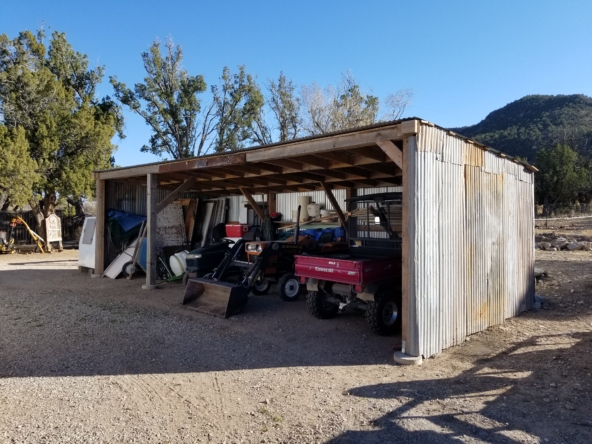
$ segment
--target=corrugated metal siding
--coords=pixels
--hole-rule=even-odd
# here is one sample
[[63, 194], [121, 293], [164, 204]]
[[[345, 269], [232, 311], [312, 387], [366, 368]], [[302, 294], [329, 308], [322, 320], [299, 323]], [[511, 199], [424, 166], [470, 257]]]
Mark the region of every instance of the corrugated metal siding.
[[415, 220], [410, 220], [407, 234], [410, 238], [409, 279], [409, 307], [407, 307], [406, 352], [413, 355], [431, 356], [443, 349], [462, 342], [466, 336], [500, 323], [505, 319], [531, 307], [534, 295], [534, 220], [533, 174], [520, 165], [434, 127], [422, 125], [420, 133], [408, 142], [407, 167], [415, 169], [404, 179], [408, 182], [409, 214]]
[[379, 187], [375, 188], [364, 188], [356, 189], [356, 192], [357, 196], [368, 195], [380, 193], [395, 192], [402, 192], [402, 187]]
[[[146, 185], [132, 184], [110, 180], [106, 182], [106, 206], [108, 210], [112, 209], [138, 215], [146, 216], [147, 212], [147, 202]], [[160, 202], [173, 192], [169, 189], [158, 188], [158, 192], [157, 201]], [[182, 193], [180, 198], [190, 198], [197, 197], [196, 193]]]

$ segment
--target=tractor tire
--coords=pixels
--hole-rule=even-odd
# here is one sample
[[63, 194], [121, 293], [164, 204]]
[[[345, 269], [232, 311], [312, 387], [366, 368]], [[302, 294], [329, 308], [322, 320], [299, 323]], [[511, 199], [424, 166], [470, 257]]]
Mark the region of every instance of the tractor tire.
[[395, 334], [401, 327], [401, 298], [391, 292], [384, 291], [377, 295], [375, 302], [368, 302], [365, 314], [366, 323], [375, 334], [383, 336], [387, 336]]
[[283, 301], [290, 302], [294, 301], [298, 299], [301, 291], [301, 286], [299, 281], [297, 277], [292, 273], [285, 273], [280, 279], [278, 283], [278, 292], [279, 296]]
[[256, 295], [264, 295], [268, 293], [271, 288], [271, 282], [267, 279], [263, 279], [262, 281], [258, 281], [254, 283], [251, 289], [252, 293]]
[[328, 302], [325, 294], [321, 292], [308, 292], [306, 299], [307, 305], [310, 312], [313, 316], [319, 319], [328, 319], [332, 318], [336, 316], [339, 310], [339, 306], [335, 304]]

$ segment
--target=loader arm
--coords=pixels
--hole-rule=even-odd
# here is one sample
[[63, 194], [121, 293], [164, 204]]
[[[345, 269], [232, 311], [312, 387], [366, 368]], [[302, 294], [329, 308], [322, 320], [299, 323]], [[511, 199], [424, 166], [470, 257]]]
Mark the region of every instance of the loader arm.
[[27, 230], [32, 238], [35, 242], [41, 253], [45, 253], [43, 246], [45, 242], [37, 233], [35, 233], [21, 217], [17, 215], [16, 219], [20, 224], [24, 225]]

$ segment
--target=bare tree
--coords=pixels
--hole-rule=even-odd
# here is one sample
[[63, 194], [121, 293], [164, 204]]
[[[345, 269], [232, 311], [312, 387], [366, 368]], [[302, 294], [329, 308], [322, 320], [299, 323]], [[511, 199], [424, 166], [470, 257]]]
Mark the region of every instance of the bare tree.
[[301, 91], [304, 108], [304, 130], [311, 135], [321, 134], [336, 131], [368, 125], [376, 122], [379, 106], [379, 98], [369, 93], [364, 93], [349, 70], [343, 75], [340, 83], [336, 88], [332, 86], [322, 89], [315, 83], [309, 86], [303, 86]]
[[414, 90], [407, 88], [398, 91], [393, 94], [388, 95], [385, 101], [388, 110], [384, 117], [384, 120], [396, 120], [401, 119], [407, 107], [411, 102], [414, 96]]

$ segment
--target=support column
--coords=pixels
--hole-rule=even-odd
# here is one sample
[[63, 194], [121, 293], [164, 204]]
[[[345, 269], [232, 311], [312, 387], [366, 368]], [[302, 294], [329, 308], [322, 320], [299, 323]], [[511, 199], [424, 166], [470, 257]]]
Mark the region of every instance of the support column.
[[271, 214], [277, 211], [276, 194], [277, 193], [268, 193], [267, 196], [267, 206], [268, 214]]
[[402, 236], [403, 240], [402, 247], [402, 316], [402, 351], [394, 354], [396, 363], [415, 365], [421, 364], [420, 342], [418, 325], [416, 276], [415, 262], [416, 248], [416, 216], [415, 212], [416, 186], [416, 136], [404, 139], [404, 148], [402, 153], [403, 189]]
[[95, 264], [93, 273], [90, 275], [93, 277], [102, 277], [105, 267], [105, 221], [106, 217], [105, 210], [106, 206], [105, 199], [105, 189], [106, 185], [105, 180], [97, 179], [96, 182], [96, 211], [95, 240]]
[[147, 250], [146, 277], [146, 284], [141, 287], [144, 289], [156, 289], [156, 231], [157, 199], [157, 174], [148, 173], [147, 176]]

